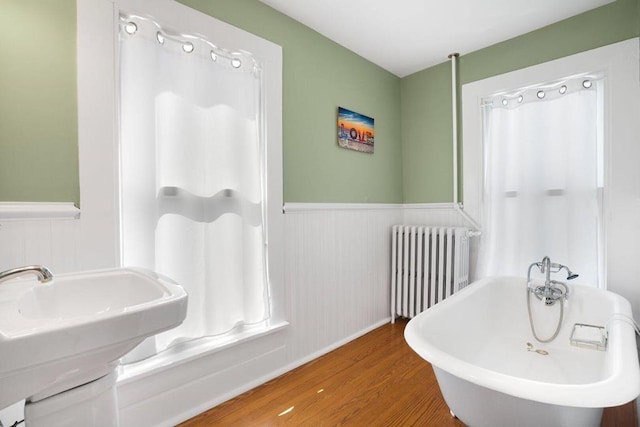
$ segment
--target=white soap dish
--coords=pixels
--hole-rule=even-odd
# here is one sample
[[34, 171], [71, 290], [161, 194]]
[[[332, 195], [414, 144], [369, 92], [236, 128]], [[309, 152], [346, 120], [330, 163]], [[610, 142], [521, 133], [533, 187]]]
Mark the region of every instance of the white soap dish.
[[571, 345], [584, 348], [588, 348], [602, 351], [606, 350], [607, 335], [605, 327], [586, 324], [575, 323], [570, 338]]

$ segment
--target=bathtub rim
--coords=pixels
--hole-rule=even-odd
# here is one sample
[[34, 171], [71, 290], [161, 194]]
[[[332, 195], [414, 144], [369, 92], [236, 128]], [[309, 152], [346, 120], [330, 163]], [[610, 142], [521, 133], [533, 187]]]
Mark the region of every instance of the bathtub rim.
[[[480, 279], [438, 304], [413, 318], [407, 325], [404, 333], [406, 342], [421, 357], [433, 365], [451, 374], [480, 386], [521, 398], [563, 406], [594, 408], [617, 406], [633, 401], [640, 393], [640, 370], [635, 342], [635, 332], [632, 326], [624, 322], [614, 322], [609, 329], [609, 342], [607, 351], [614, 350], [612, 361], [608, 362], [612, 368], [607, 377], [599, 381], [583, 384], [556, 384], [516, 377], [474, 365], [450, 355], [422, 338], [420, 332], [422, 324], [432, 316], [460, 300], [481, 291], [497, 281], [513, 283], [524, 288], [526, 280], [524, 278], [499, 276]], [[617, 308], [616, 312], [631, 315], [631, 304], [620, 295], [602, 289], [588, 288], [594, 291], [603, 292], [615, 301]]]

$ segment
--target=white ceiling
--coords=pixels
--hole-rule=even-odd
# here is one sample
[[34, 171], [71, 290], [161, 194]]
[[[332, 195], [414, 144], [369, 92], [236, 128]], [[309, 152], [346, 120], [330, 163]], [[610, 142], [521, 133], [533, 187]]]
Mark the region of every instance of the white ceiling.
[[459, 53], [463, 55], [609, 3], [614, 0], [403, 0], [260, 0], [266, 4], [300, 22], [385, 69], [401, 77], [445, 61], [450, 53]]

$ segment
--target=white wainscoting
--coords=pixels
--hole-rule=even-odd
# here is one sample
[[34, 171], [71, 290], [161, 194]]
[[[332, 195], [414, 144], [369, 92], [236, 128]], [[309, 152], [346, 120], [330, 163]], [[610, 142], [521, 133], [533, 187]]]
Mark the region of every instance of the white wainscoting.
[[[391, 226], [400, 223], [435, 225], [465, 225], [451, 204], [419, 205], [287, 204], [285, 208], [285, 276], [287, 327], [271, 334], [251, 340], [201, 358], [192, 359], [153, 375], [143, 375], [118, 384], [121, 426], [158, 425], [174, 425], [319, 356], [389, 321]], [[0, 269], [28, 264], [40, 263], [50, 266], [54, 272], [67, 272], [83, 268], [78, 250], [82, 237], [81, 220], [40, 219], [0, 221]]]
[[73, 271], [78, 269], [77, 256], [78, 240], [80, 229], [80, 211], [71, 203], [13, 202], [0, 202], [0, 271], [21, 266], [35, 264], [42, 264], [47, 266], [55, 273], [61, 273]]
[[288, 350], [288, 358], [293, 361], [331, 346], [336, 342], [389, 318], [388, 301], [390, 297], [389, 285], [390, 275], [391, 226], [402, 221], [402, 209], [374, 208], [363, 210], [361, 206], [348, 209], [338, 205], [326, 205], [316, 210], [292, 211], [287, 204], [285, 219], [285, 280], [287, 292], [287, 311], [291, 329], [292, 344]]

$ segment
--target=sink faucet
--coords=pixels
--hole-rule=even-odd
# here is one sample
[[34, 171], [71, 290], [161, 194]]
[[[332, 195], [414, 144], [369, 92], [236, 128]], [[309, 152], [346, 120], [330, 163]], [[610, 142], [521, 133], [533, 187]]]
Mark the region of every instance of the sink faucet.
[[20, 267], [0, 272], [0, 282], [1, 282], [26, 274], [34, 274], [37, 276], [37, 280], [44, 283], [49, 281], [53, 279], [53, 274], [47, 267], [39, 265], [30, 265], [28, 266]]

